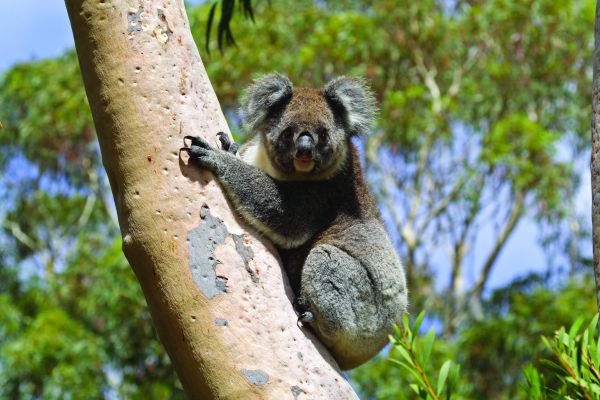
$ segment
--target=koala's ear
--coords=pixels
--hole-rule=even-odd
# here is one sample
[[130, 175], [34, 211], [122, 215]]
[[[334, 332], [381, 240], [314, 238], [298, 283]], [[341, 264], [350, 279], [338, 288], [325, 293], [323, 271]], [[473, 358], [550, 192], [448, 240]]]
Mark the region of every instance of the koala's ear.
[[272, 73], [256, 79], [252, 85], [247, 88], [241, 99], [241, 113], [245, 124], [248, 129], [252, 129], [261, 123], [273, 108], [289, 100], [293, 93], [293, 86], [290, 80], [285, 76], [278, 73]]
[[323, 96], [333, 105], [334, 111], [340, 108], [350, 133], [354, 135], [366, 134], [370, 131], [377, 111], [376, 100], [370, 88], [364, 80], [356, 78], [342, 77], [338, 77], [327, 83], [323, 89]]

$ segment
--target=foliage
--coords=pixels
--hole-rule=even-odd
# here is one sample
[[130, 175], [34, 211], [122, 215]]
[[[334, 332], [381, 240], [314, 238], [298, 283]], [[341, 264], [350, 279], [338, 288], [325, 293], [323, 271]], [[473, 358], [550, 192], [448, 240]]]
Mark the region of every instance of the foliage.
[[[38, 396], [49, 398], [76, 398], [80, 393], [93, 394], [106, 384], [102, 372], [100, 338], [93, 335], [67, 316], [64, 311], [58, 308], [52, 308], [47, 310], [40, 310], [36, 317], [28, 323], [20, 334], [2, 348], [3, 370], [0, 383], [0, 394], [7, 398], [34, 398]], [[44, 334], [40, 335], [41, 330]]]
[[546, 361], [553, 369], [560, 382], [560, 386], [555, 388], [547, 386], [543, 375], [531, 365], [527, 366], [524, 370], [527, 382], [525, 388], [529, 399], [537, 400], [552, 399], [600, 399], [600, 342], [597, 335], [598, 321], [598, 313], [581, 333], [581, 328], [584, 322], [584, 317], [578, 318], [570, 328], [568, 332], [562, 327], [556, 331], [553, 339], [542, 338], [546, 347], [551, 350], [554, 358]]
[[401, 359], [390, 358], [390, 360], [400, 366], [404, 371], [408, 372], [413, 381], [409, 386], [420, 399], [433, 400], [444, 398], [449, 400], [453, 398], [459, 382], [459, 366], [448, 359], [440, 366], [436, 384], [426, 372], [426, 366], [430, 366], [430, 357], [433, 349], [435, 337], [435, 332], [432, 327], [421, 340], [416, 340], [419, 329], [425, 316], [425, 312], [421, 312], [411, 328], [408, 315], [404, 314], [402, 328], [395, 327], [395, 337], [391, 337], [391, 343], [400, 355]]
[[[553, 359], [542, 360], [553, 368], [552, 377], [558, 384], [554, 386], [547, 384], [543, 374], [530, 363], [521, 369], [524, 380], [519, 392], [509, 398], [524, 398], [532, 400], [559, 399], [582, 399], [587, 400], [600, 399], [600, 342], [597, 338], [598, 313], [581, 333], [584, 318], [579, 316], [567, 332], [563, 326], [555, 332], [553, 340], [543, 337], [536, 339], [552, 352]], [[390, 361], [400, 366], [408, 374], [403, 378], [420, 399], [460, 398], [459, 389], [469, 385], [459, 374], [460, 366], [448, 360], [435, 370], [430, 367], [429, 358], [437, 344], [434, 345], [434, 332], [432, 327], [424, 336], [417, 335], [426, 313], [421, 312], [411, 327], [407, 315], [403, 320], [402, 329], [396, 327], [395, 337], [390, 341], [400, 355], [400, 361], [390, 356]], [[397, 393], [395, 398], [416, 398], [405, 393]], [[497, 393], [493, 398], [508, 398], [506, 393]], [[470, 396], [467, 398], [487, 398], [489, 397]], [[494, 382], [498, 382], [502, 378], [498, 376]], [[437, 381], [433, 378], [437, 375]]]
[[[560, 383], [554, 370], [541, 360], [551, 358], [552, 354], [539, 338], [543, 336], [551, 336], [558, 327], [571, 325], [580, 315], [592, 315], [597, 312], [593, 291], [594, 287], [593, 278], [587, 274], [557, 285], [549, 281], [547, 277], [536, 275], [529, 275], [495, 291], [484, 303], [484, 317], [479, 320], [472, 320], [451, 339], [441, 337], [436, 340], [428, 362], [425, 366], [425, 371], [433, 382], [444, 361], [450, 359], [460, 365], [460, 383], [456, 392], [457, 398], [475, 399], [492, 398], [528, 399], [528, 395], [520, 389], [525, 384], [522, 368], [528, 364], [539, 370], [549, 387], [557, 387]], [[415, 394], [408, 391], [408, 385], [415, 382], [407, 380], [411, 376], [397, 369], [388, 359], [402, 359], [395, 346], [390, 349], [388, 357], [380, 357], [351, 372], [351, 378], [357, 385], [362, 399], [410, 399]], [[414, 340], [419, 346], [415, 353], [421, 353], [423, 337], [419, 336]], [[424, 322], [439, 327], [439, 322], [429, 316]], [[419, 333], [412, 329], [414, 337]]]
[[[554, 289], [530, 279], [525, 279], [501, 290], [495, 292], [486, 307], [485, 318], [470, 323], [459, 335], [456, 345], [461, 350], [457, 360], [464, 366], [463, 374], [471, 386], [471, 394], [473, 398], [490, 398], [499, 397], [518, 398], [518, 390], [522, 377], [521, 368], [531, 362], [545, 373], [549, 384], [554, 384], [554, 379], [547, 368], [541, 363], [541, 359], [551, 357], [540, 341], [541, 336], [551, 335], [558, 327], [570, 325], [579, 315], [593, 315], [597, 310], [593, 295], [594, 287], [593, 281], [587, 274], [559, 285]], [[501, 382], [496, 385], [489, 385], [490, 381]], [[589, 293], [588, 297], [582, 294]]]
[[[217, 7], [220, 3], [220, 10], [221, 10], [219, 22], [217, 26], [217, 37], [218, 47], [222, 54], [225, 45], [235, 45], [235, 41], [231, 29], [231, 22], [235, 9], [235, 0], [221, 0], [220, 2], [216, 1], [212, 3], [209, 13], [206, 28], [206, 44], [205, 46], [207, 53], [210, 52], [210, 39], [213, 22]], [[254, 21], [252, 2], [251, 0], [239, 0], [238, 3], [240, 10], [245, 17]]]
[[70, 51], [55, 59], [16, 65], [3, 74], [0, 83], [0, 113], [5, 128], [0, 131], [0, 166], [4, 167], [13, 157], [21, 155], [34, 162], [40, 174], [48, 173], [55, 178], [65, 178], [70, 186], [80, 187], [86, 184], [84, 174], [99, 163], [96, 140], [88, 104], [74, 51]]
[[183, 394], [164, 351], [157, 341], [138, 285], [122, 254], [120, 239], [108, 244], [102, 237], [92, 237], [84, 233], [78, 238], [74, 257], [69, 259], [62, 272], [53, 274], [45, 279], [32, 279], [25, 285], [17, 285], [11, 292], [0, 295], [0, 303], [4, 311], [0, 317], [0, 398], [105, 398], [110, 392], [125, 398], [183, 398]]

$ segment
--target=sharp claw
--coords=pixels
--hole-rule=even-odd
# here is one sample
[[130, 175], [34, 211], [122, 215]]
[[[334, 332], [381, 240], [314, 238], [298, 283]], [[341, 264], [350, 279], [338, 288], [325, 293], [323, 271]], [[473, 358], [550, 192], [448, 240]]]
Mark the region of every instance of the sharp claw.
[[181, 147], [179, 150], [179, 152], [184, 151], [188, 153], [189, 155], [191, 150], [189, 147]]
[[232, 144], [232, 142], [227, 135], [223, 132], [218, 132], [217, 135], [218, 139], [221, 144], [221, 148], [226, 151], [228, 151]]
[[313, 314], [312, 313], [307, 311], [299, 315], [298, 320], [300, 322], [309, 322], [313, 320], [314, 318]]
[[183, 137], [184, 143], [184, 145], [186, 140], [191, 140], [192, 142], [197, 138], [194, 136], [187, 135]]

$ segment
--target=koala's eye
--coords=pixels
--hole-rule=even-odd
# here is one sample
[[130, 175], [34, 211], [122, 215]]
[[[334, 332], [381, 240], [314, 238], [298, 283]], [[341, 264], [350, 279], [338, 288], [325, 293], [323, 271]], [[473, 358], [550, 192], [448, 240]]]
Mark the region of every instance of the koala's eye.
[[317, 129], [317, 134], [319, 138], [319, 140], [325, 140], [327, 136], [328, 132], [326, 128], [322, 127]]
[[293, 127], [287, 127], [280, 133], [281, 137], [285, 138], [293, 136], [294, 131]]

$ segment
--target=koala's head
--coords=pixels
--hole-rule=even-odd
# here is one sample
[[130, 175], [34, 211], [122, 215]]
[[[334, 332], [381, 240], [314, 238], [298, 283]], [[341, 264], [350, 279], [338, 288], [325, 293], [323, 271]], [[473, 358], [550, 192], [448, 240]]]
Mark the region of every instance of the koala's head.
[[317, 176], [326, 175], [341, 166], [347, 154], [348, 142], [351, 136], [368, 133], [376, 111], [374, 96], [366, 84], [360, 79], [341, 77], [332, 80], [321, 89], [300, 87], [294, 88], [288, 77], [275, 73], [258, 78], [247, 90], [242, 100], [242, 112], [246, 129], [260, 135], [268, 157], [275, 168], [285, 175]]

